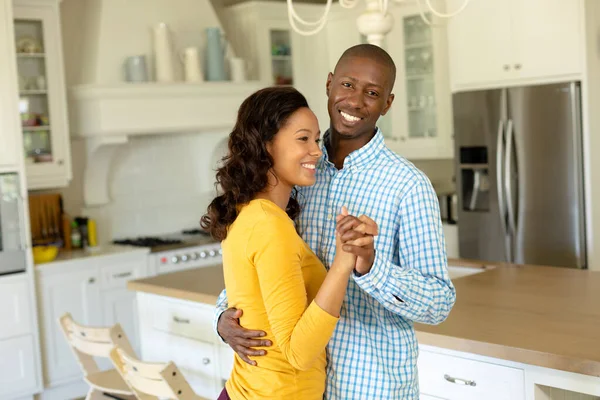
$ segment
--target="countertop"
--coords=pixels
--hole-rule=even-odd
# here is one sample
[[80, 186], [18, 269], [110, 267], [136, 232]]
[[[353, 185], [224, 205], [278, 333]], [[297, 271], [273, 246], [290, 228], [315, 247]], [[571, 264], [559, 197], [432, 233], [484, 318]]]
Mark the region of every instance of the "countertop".
[[36, 268], [44, 268], [61, 263], [86, 259], [94, 257], [99, 257], [112, 256], [127, 253], [149, 253], [151, 249], [140, 247], [128, 246], [107, 244], [91, 248], [70, 250], [60, 250], [57, 256], [53, 261], [36, 264]]
[[[443, 348], [593, 376], [600, 376], [600, 272], [537, 266], [522, 266], [469, 260], [451, 259], [449, 265], [460, 265], [485, 269], [482, 273], [458, 278], [453, 280], [457, 293], [457, 301], [448, 319], [440, 325], [435, 326], [415, 324], [419, 343]], [[187, 270], [129, 282], [128, 289], [214, 305], [224, 285], [221, 266]]]

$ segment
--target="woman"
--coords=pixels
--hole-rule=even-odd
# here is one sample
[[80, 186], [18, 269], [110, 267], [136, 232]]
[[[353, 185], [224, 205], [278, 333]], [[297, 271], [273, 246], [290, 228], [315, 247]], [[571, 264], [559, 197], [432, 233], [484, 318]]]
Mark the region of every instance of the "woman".
[[[216, 174], [223, 193], [213, 200], [201, 224], [216, 239], [222, 241], [224, 276], [230, 306], [243, 309], [242, 325], [265, 330], [273, 344], [255, 367], [244, 363], [236, 353], [232, 374], [220, 399], [322, 399], [325, 385], [325, 347], [335, 328], [350, 275], [356, 263], [355, 256], [342, 250], [339, 237], [337, 241], [338, 251], [329, 272], [296, 232], [293, 221], [300, 211], [293, 187], [315, 184], [315, 168], [322, 153], [318, 144], [320, 135], [317, 119], [309, 108], [304, 96], [291, 87], [262, 89], [245, 100], [239, 110], [237, 121], [229, 140], [229, 154]], [[369, 236], [359, 239], [361, 247], [374, 239]]]

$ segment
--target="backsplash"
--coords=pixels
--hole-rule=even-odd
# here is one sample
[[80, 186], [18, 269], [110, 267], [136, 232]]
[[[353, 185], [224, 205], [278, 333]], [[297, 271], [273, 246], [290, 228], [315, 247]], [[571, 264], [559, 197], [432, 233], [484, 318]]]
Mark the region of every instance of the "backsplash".
[[[73, 180], [70, 186], [62, 191], [66, 211], [72, 216], [84, 215], [97, 220], [99, 243], [105, 243], [117, 238], [168, 233], [198, 227], [199, 221], [214, 194], [215, 166], [226, 150], [228, 132], [220, 132], [132, 137], [129, 143], [120, 148], [114, 160], [109, 181], [110, 204], [97, 207], [84, 207], [82, 182], [85, 163], [85, 140], [77, 139], [72, 141]], [[438, 192], [452, 191], [454, 187], [453, 179], [454, 169], [452, 160], [415, 161], [416, 166], [426, 173]]]
[[186, 228], [197, 228], [201, 217], [214, 194], [215, 165], [225, 151], [228, 132], [132, 137], [129, 143], [120, 149], [114, 160], [109, 181], [110, 205], [84, 208], [82, 183], [85, 161], [84, 140], [72, 140], [74, 178], [71, 185], [63, 191], [65, 210], [72, 215], [82, 214], [97, 220], [99, 242], [104, 243], [116, 238], [131, 236], [159, 234], [179, 231]]

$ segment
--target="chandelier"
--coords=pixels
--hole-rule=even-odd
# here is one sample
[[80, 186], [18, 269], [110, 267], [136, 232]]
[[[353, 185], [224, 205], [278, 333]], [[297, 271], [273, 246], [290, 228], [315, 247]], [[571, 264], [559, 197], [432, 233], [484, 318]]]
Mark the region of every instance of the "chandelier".
[[[388, 8], [390, 0], [365, 0], [366, 4], [366, 9], [357, 19], [357, 27], [359, 32], [366, 37], [367, 42], [381, 47], [385, 35], [391, 31], [394, 23], [393, 18], [388, 12]], [[291, 26], [294, 31], [301, 35], [308, 36], [313, 35], [321, 31], [324, 27], [332, 4], [332, 0], [327, 0], [324, 12], [320, 19], [313, 21], [307, 21], [301, 18], [295, 11], [293, 5], [293, 0], [287, 0], [288, 12], [288, 18]], [[423, 1], [429, 11], [434, 15], [441, 18], [450, 18], [462, 12], [468, 4], [470, 0], [464, 0], [462, 4], [457, 10], [450, 13], [443, 13], [439, 11], [432, 5], [431, 0], [391, 0], [397, 3], [404, 3], [413, 1], [418, 3], [421, 17], [425, 23], [432, 25], [431, 21], [427, 18], [425, 8], [422, 3]], [[360, 0], [339, 0], [340, 6], [348, 9], [353, 8], [358, 4]]]

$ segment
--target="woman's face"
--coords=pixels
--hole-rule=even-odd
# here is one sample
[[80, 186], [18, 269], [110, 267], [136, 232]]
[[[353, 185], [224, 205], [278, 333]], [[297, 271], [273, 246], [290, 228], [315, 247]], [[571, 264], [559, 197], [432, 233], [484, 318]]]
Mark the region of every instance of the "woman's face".
[[278, 184], [282, 184], [291, 187], [296, 186], [309, 186], [315, 184], [316, 164], [322, 153], [319, 146], [320, 138], [320, 132], [317, 118], [309, 108], [300, 108], [289, 117], [285, 126], [279, 130], [272, 141], [266, 146], [274, 161], [273, 171], [278, 180]]

